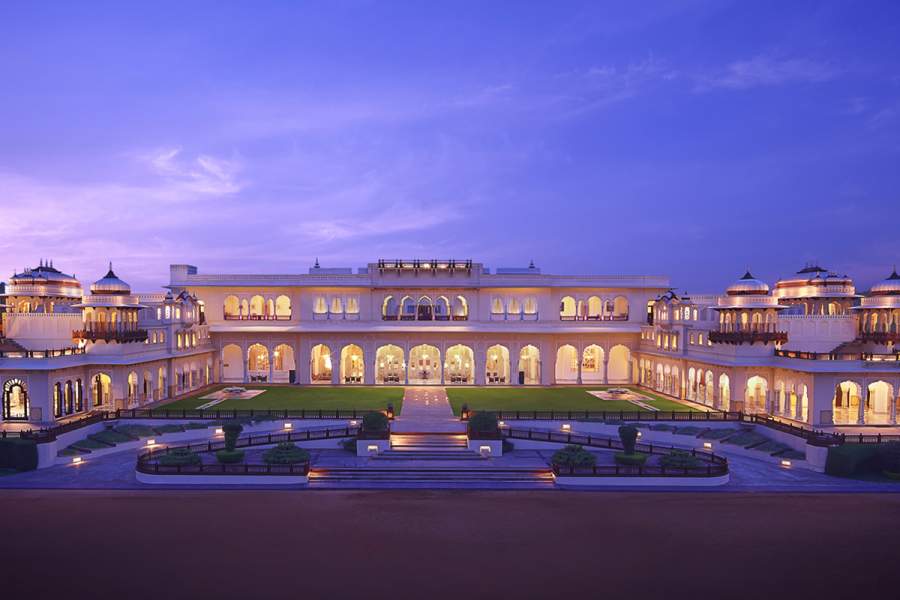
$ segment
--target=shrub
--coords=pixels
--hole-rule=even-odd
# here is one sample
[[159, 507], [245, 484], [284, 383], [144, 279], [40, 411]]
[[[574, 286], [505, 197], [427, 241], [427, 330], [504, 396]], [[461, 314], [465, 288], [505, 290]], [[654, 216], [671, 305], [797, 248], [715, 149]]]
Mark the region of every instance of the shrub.
[[243, 430], [243, 426], [239, 423], [227, 423], [222, 426], [224, 436], [225, 450], [234, 452], [238, 437]]
[[496, 435], [498, 428], [498, 420], [496, 414], [491, 412], [477, 412], [468, 420], [468, 428], [470, 436], [479, 434], [486, 435]]
[[389, 420], [385, 414], [381, 412], [369, 412], [363, 416], [362, 423], [362, 431], [370, 433], [383, 433], [389, 431]]
[[[212, 426], [212, 423], [198, 422], [190, 422], [185, 425], [185, 429], [191, 430], [206, 429]], [[160, 427], [169, 427], [172, 425], [164, 425]]]
[[514, 443], [507, 438], [502, 439], [502, 450], [503, 454], [507, 454], [514, 451]]
[[[168, 433], [181, 432], [185, 430], [184, 426], [177, 424], [167, 424], [163, 425], [158, 425], [153, 428], [157, 434], [163, 434]], [[206, 428], [206, 424], [199, 424], [202, 426], [196, 428]]]
[[825, 468], [826, 474], [842, 477], [847, 477], [860, 474], [878, 472], [877, 446], [873, 445], [855, 444], [844, 444], [839, 446], [829, 447]]
[[620, 453], [614, 453], [614, 459], [617, 464], [624, 466], [640, 466], [644, 465], [649, 455], [637, 453], [632, 454]]
[[900, 474], [900, 442], [889, 442], [881, 444], [877, 447], [877, 454], [880, 468], [884, 473]]
[[635, 455], [635, 446], [638, 432], [637, 428], [632, 425], [621, 425], [618, 429], [619, 436], [623, 446], [624, 452], [627, 455]]
[[687, 451], [679, 450], [674, 450], [669, 454], [661, 457], [659, 461], [660, 466], [668, 468], [675, 468], [679, 469], [700, 467], [704, 465], [703, 461], [697, 458]]
[[155, 436], [156, 432], [153, 428], [145, 425], [128, 424], [126, 425], [121, 425], [113, 429], [115, 431], [133, 439]]
[[133, 441], [138, 438], [111, 429], [108, 429], [86, 436], [90, 439], [112, 446], [122, 443]]
[[552, 456], [551, 460], [552, 464], [561, 468], [571, 469], [579, 467], [593, 467], [596, 463], [596, 456], [589, 452], [579, 445], [568, 445], [561, 449], [556, 451]]
[[356, 454], [357, 450], [357, 437], [352, 437], [342, 440], [340, 443], [344, 450]]
[[7, 469], [14, 469], [18, 471], [27, 471], [36, 469], [38, 465], [38, 454], [36, 441], [32, 439], [8, 437], [10, 438], [0, 438], [0, 468]]
[[224, 464], [233, 464], [240, 463], [244, 457], [244, 450], [224, 449], [216, 452], [216, 458], [219, 463]]
[[200, 456], [187, 448], [176, 448], [159, 456], [158, 461], [161, 466], [184, 466], [200, 464], [201, 460]]
[[284, 442], [264, 452], [263, 459], [267, 464], [294, 464], [308, 461], [310, 456], [308, 451], [289, 442]]

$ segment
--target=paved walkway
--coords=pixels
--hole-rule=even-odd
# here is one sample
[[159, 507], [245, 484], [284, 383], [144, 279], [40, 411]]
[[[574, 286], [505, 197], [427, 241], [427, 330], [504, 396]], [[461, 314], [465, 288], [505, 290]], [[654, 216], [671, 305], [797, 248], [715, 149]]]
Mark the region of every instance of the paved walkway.
[[393, 433], [462, 433], [466, 431], [465, 424], [459, 421], [453, 414], [445, 389], [437, 387], [405, 387], [402, 412], [394, 421], [391, 428]]

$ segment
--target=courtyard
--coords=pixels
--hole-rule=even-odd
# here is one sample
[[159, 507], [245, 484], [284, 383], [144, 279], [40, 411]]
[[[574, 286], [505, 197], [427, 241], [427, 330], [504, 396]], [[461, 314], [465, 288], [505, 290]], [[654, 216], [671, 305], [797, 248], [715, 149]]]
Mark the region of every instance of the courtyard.
[[[344, 387], [322, 386], [271, 386], [247, 385], [242, 387], [251, 390], [264, 390], [250, 399], [227, 399], [210, 408], [214, 410], [250, 409], [261, 410], [305, 409], [310, 410], [358, 409], [384, 410], [390, 402], [397, 413], [401, 410], [404, 392], [404, 388], [393, 386], [364, 386]], [[219, 386], [214, 390], [210, 390], [158, 407], [164, 409], [196, 409], [210, 402], [205, 397], [226, 386]]]

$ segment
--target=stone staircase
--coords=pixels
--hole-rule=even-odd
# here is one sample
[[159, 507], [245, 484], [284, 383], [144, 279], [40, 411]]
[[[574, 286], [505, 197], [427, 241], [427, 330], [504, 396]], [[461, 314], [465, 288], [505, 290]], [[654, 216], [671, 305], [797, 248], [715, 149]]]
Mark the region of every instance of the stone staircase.
[[511, 467], [507, 468], [487, 467], [402, 467], [348, 467], [316, 468], [311, 471], [309, 477], [309, 487], [342, 488], [470, 488], [483, 489], [487, 488], [552, 489], [554, 485], [553, 475], [548, 468]]
[[373, 460], [404, 461], [457, 461], [484, 460], [479, 454], [468, 449], [466, 434], [392, 434], [391, 439], [391, 449], [373, 457]]

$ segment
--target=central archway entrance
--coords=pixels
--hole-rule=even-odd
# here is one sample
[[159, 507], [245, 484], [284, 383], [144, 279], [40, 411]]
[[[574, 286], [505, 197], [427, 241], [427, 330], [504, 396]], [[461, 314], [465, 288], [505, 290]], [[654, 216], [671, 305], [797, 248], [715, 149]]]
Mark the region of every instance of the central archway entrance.
[[437, 347], [424, 344], [413, 347], [410, 351], [408, 374], [408, 380], [411, 385], [418, 385], [441, 384], [441, 379], [442, 371], [440, 359], [440, 353]]

